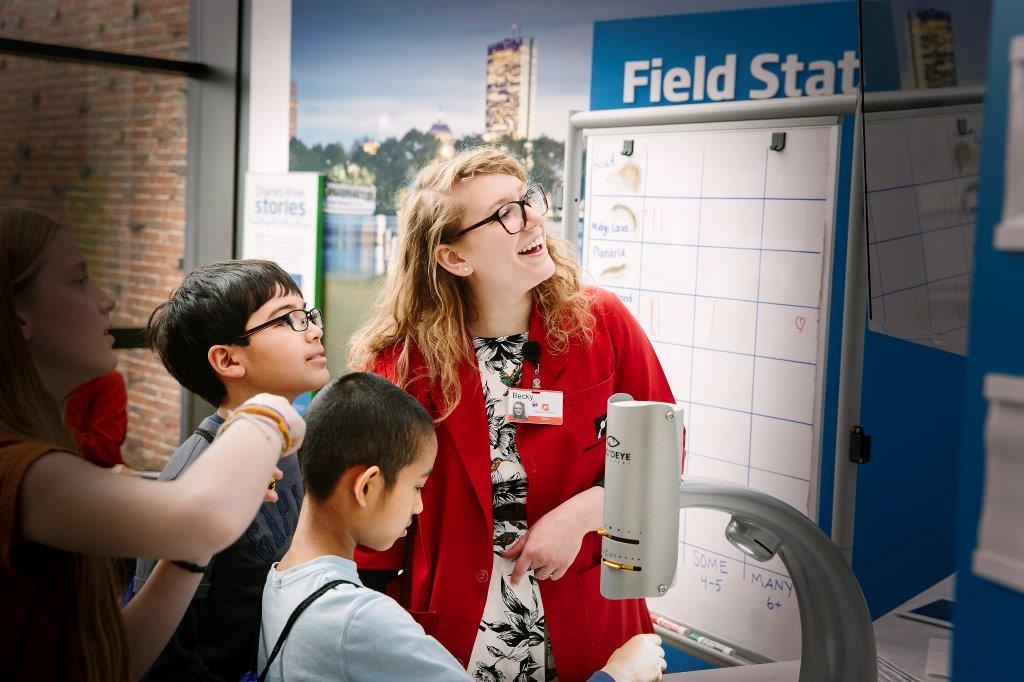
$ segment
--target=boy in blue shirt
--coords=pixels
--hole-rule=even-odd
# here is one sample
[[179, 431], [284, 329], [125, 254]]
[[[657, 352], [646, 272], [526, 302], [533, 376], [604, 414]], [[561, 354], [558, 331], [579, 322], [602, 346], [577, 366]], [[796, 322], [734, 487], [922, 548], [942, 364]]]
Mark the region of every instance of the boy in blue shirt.
[[[405, 534], [422, 508], [421, 492], [433, 468], [437, 449], [432, 419], [413, 397], [376, 374], [350, 373], [330, 383], [318, 395], [306, 415], [307, 433], [297, 457], [307, 489], [294, 539], [284, 558], [270, 569], [264, 590], [258, 671], [266, 671], [266, 680], [469, 680], [468, 672], [394, 600], [361, 584], [353, 558], [357, 545], [384, 551]], [[591, 680], [641, 681], [659, 679], [664, 668], [664, 653], [657, 635], [638, 635], [621, 647]], [[294, 626], [281, 638], [289, 619]]]
[[[172, 455], [159, 479], [175, 480], [206, 451], [230, 411], [252, 396], [264, 392], [283, 396], [290, 401], [307, 392], [322, 387], [330, 378], [321, 340], [323, 323], [318, 309], [308, 309], [296, 284], [286, 272], [272, 261], [240, 260], [197, 267], [150, 317], [148, 333], [150, 345], [171, 375], [184, 387], [218, 408]], [[301, 476], [295, 458], [281, 459], [281, 480], [273, 482], [278, 500], [264, 503], [245, 533], [231, 546], [214, 556], [207, 567], [195, 567], [195, 571], [205, 573], [199, 588], [169, 643], [145, 675], [145, 680], [237, 680], [253, 667], [258, 643], [262, 589], [270, 566], [285, 554], [296, 525], [303, 494]], [[139, 558], [133, 584], [134, 592], [141, 590], [157, 561]]]

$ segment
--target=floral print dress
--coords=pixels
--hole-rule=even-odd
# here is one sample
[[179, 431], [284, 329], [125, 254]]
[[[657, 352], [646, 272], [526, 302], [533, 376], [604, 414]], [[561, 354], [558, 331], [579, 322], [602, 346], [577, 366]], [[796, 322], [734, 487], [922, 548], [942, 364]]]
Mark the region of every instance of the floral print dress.
[[522, 349], [528, 337], [525, 333], [506, 337], [474, 339], [483, 388], [483, 396], [490, 434], [490, 464], [493, 512], [493, 560], [487, 599], [468, 667], [468, 673], [478, 680], [519, 682], [554, 680], [556, 676], [547, 636], [543, 606], [537, 581], [531, 568], [517, 586], [512, 584], [510, 578], [515, 562], [500, 555], [527, 532], [526, 509], [528, 482], [516, 448], [516, 426], [506, 421], [508, 388], [520, 385], [523, 358]]

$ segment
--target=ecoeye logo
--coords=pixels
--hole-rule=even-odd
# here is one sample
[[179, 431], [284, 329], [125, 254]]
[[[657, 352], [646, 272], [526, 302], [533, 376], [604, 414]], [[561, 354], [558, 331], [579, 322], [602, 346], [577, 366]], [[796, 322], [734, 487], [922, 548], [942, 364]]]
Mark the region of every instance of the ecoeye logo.
[[631, 453], [619, 451], [614, 449], [621, 445], [620, 441], [612, 435], [609, 435], [606, 440], [607, 450], [607, 459], [623, 461], [631, 461]]

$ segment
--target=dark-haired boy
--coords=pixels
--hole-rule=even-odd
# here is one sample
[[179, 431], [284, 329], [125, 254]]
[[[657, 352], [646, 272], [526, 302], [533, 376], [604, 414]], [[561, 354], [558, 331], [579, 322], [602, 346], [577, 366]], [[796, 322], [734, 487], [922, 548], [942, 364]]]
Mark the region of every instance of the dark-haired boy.
[[[308, 597], [328, 587], [300, 613], [267, 670], [266, 680], [416, 680], [420, 682], [470, 679], [464, 667], [391, 598], [361, 584], [353, 558], [356, 545], [384, 551], [405, 534], [423, 507], [421, 493], [433, 468], [438, 448], [430, 416], [412, 396], [375, 374], [351, 373], [332, 381], [318, 395], [305, 416], [308, 431], [297, 456], [306, 484], [306, 496], [293, 542], [283, 559], [269, 570], [264, 591], [258, 670], [263, 671], [290, 617]], [[625, 682], [659, 679], [664, 666], [663, 653], [656, 635], [638, 635], [617, 650], [604, 668], [590, 679]]]
[[[322, 343], [322, 320], [318, 309], [308, 310], [297, 285], [283, 269], [269, 261], [245, 260], [216, 263], [196, 268], [150, 317], [148, 328], [149, 344], [178, 383], [218, 408], [172, 455], [159, 479], [174, 480], [199, 457], [213, 439], [230, 410], [260, 392], [280, 395], [290, 400], [322, 386], [330, 379]], [[265, 502], [244, 535], [228, 548], [211, 559], [197, 593], [170, 642], [146, 674], [147, 680], [237, 680], [252, 668], [258, 640], [261, 594], [269, 566], [285, 554], [296, 525], [302, 498], [301, 476], [294, 458], [281, 459], [282, 478], [276, 483], [277, 503]], [[148, 578], [156, 560], [139, 559], [133, 586], [136, 593]]]

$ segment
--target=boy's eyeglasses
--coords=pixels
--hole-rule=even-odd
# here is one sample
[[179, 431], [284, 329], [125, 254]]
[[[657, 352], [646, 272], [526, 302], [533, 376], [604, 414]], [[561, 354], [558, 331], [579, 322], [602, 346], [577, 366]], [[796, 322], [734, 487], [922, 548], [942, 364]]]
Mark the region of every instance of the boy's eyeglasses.
[[313, 308], [307, 311], [299, 309], [288, 312], [280, 316], [270, 320], [244, 332], [236, 338], [240, 339], [248, 337], [262, 330], [276, 325], [282, 322], [286, 322], [294, 331], [299, 332], [306, 331], [311, 323], [318, 327], [323, 328], [323, 319], [321, 311], [317, 308]]
[[494, 221], [498, 222], [509, 235], [513, 235], [523, 230], [526, 225], [526, 210], [527, 206], [540, 215], [545, 215], [548, 209], [548, 203], [546, 195], [542, 187], [534, 186], [529, 189], [521, 200], [507, 203], [498, 208], [493, 214], [474, 224], [458, 231], [454, 236], [447, 240], [447, 243], [452, 243], [468, 232]]

